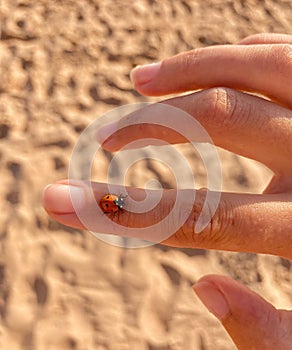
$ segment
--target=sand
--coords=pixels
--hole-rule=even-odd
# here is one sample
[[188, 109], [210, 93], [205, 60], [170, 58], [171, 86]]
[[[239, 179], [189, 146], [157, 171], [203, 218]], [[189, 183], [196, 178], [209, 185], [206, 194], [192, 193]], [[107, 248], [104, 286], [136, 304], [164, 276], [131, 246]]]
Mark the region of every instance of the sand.
[[[192, 292], [191, 285], [200, 277], [209, 273], [217, 273], [231, 276], [256, 291], [279, 308], [290, 308], [292, 303], [291, 262], [277, 257], [238, 253], [170, 248], [158, 245], [142, 249], [123, 249], [106, 244], [87, 232], [64, 227], [50, 219], [41, 206], [41, 190], [48, 184], [67, 177], [70, 154], [82, 130], [96, 118], [115, 107], [130, 103], [160, 100], [143, 97], [134, 91], [128, 73], [137, 64], [150, 63], [192, 48], [217, 44], [234, 43], [250, 34], [266, 31], [292, 33], [291, 2], [287, 0], [277, 1], [170, 0], [104, 1], [93, 0], [65, 1], [2, 0], [0, 6], [2, 36], [0, 43], [0, 157], [1, 176], [0, 189], [0, 349], [11, 350], [125, 350], [129, 349], [148, 350], [212, 350], [236, 349], [219, 323], [202, 305]], [[223, 165], [223, 190], [260, 193], [272, 174], [259, 164], [219, 149]], [[142, 162], [137, 164], [135, 176], [128, 176], [128, 184], [141, 187], [150, 179], [159, 179], [166, 188], [176, 184], [159, 165]], [[105, 176], [110, 156], [104, 152], [99, 159], [99, 177]], [[192, 158], [198, 186], [204, 184], [205, 179], [196, 166], [196, 158]], [[190, 149], [182, 147], [182, 152], [188, 153]]]

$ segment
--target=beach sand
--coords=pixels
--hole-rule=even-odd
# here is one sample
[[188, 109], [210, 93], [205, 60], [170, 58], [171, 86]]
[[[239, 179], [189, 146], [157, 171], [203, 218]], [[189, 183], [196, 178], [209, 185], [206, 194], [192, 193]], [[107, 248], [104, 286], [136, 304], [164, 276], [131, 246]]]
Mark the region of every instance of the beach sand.
[[[228, 275], [247, 285], [279, 308], [289, 308], [292, 304], [292, 283], [291, 262], [278, 257], [241, 253], [170, 248], [160, 245], [139, 249], [126, 249], [112, 246], [101, 241], [88, 232], [68, 228], [51, 220], [43, 209], [41, 203], [42, 190], [48, 184], [67, 177], [71, 153], [80, 134], [93, 120], [116, 107], [126, 104], [160, 100], [140, 96], [133, 88], [128, 74], [135, 65], [154, 62], [183, 51], [209, 45], [234, 43], [248, 35], [260, 32], [292, 32], [291, 2], [287, 0], [277, 1], [170, 0], [104, 1], [93, 0], [65, 1], [2, 0], [0, 6], [1, 25], [0, 58], [0, 161], [1, 172], [0, 193], [0, 348], [4, 350], [182, 350], [215, 350], [235, 349], [234, 345], [217, 320], [207, 311], [194, 294], [190, 286], [202, 276], [211, 273]], [[219, 149], [223, 170], [223, 190], [230, 191], [260, 193], [271, 177], [270, 171], [257, 163]], [[148, 180], [157, 179], [168, 189], [176, 184], [162, 166], [156, 163], [140, 162], [135, 169], [135, 176], [127, 176], [128, 185], [143, 186]], [[198, 186], [204, 185], [206, 178], [188, 146], [181, 146], [182, 154], [189, 155]], [[111, 155], [104, 151], [98, 160], [99, 177], [105, 176]]]

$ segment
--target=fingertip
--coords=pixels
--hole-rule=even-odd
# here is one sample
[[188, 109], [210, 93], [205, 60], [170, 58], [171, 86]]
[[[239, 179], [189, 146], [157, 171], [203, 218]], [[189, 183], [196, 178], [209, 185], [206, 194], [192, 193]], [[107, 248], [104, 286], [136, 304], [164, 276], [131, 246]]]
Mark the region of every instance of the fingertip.
[[220, 320], [222, 320], [228, 316], [231, 312], [230, 307], [224, 295], [216, 285], [208, 278], [201, 278], [193, 287], [193, 289], [196, 294], [209, 311]]
[[130, 73], [130, 78], [136, 90], [140, 92], [141, 94], [145, 94], [149, 93], [149, 87], [150, 83], [152, 85], [154, 80], [155, 80], [159, 73], [161, 66], [161, 62], [156, 62], [149, 64], [136, 66]]
[[279, 343], [279, 320], [278, 311], [269, 303], [254, 292], [229, 277], [212, 275], [202, 277], [193, 287], [194, 290], [208, 310], [218, 318], [239, 349], [248, 349], [252, 348], [259, 349], [266, 349], [265, 344], [272, 343]]
[[101, 144], [103, 148], [111, 148], [111, 143], [113, 143], [114, 139], [112, 136], [118, 129], [118, 125], [117, 122], [113, 122], [103, 126], [97, 130], [96, 137], [97, 141]]
[[60, 214], [66, 214], [75, 213], [76, 210], [81, 210], [85, 205], [85, 196], [84, 191], [81, 187], [75, 186], [70, 186], [60, 183], [55, 184], [51, 184], [45, 187], [43, 191], [42, 203], [46, 211]]

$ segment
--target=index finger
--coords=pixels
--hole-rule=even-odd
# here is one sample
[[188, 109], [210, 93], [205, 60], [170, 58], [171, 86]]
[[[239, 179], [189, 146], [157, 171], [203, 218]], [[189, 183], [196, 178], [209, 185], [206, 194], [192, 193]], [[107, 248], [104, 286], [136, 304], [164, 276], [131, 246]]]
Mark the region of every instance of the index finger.
[[[80, 182], [75, 183], [75, 199], [80, 204], [79, 213], [83, 212], [89, 220], [85, 227], [72, 203], [72, 189], [70, 189], [69, 182], [63, 182], [58, 184], [52, 185], [45, 190], [43, 199], [45, 210], [56, 220], [64, 225], [91, 230], [97, 232], [108, 233], [128, 237], [133, 237], [177, 247], [212, 249], [247, 252], [264, 253], [278, 255], [288, 258], [292, 258], [292, 227], [291, 223], [292, 203], [291, 194], [271, 194], [259, 195], [228, 193], [222, 193], [215, 213], [212, 207], [214, 203], [210, 200], [205, 207], [206, 190], [180, 190], [164, 190], [161, 198], [155, 207], [142, 213], [136, 213], [134, 208], [126, 199], [125, 210], [115, 217], [107, 217], [101, 212], [96, 212], [92, 210], [103, 196], [107, 188], [107, 184], [92, 183], [95, 199], [91, 204], [84, 192], [85, 186]], [[144, 189], [127, 188], [129, 196], [141, 201], [145, 196]], [[201, 214], [209, 220], [208, 224], [199, 234], [195, 228]], [[176, 211], [172, 210], [179, 191], [183, 199]], [[163, 223], [154, 230], [142, 230], [153, 225], [157, 222]], [[154, 198], [158, 195], [153, 190], [149, 192], [149, 198]], [[186, 208], [191, 208], [188, 216]], [[166, 238], [165, 230], [168, 234]], [[79, 191], [78, 199], [76, 196]]]

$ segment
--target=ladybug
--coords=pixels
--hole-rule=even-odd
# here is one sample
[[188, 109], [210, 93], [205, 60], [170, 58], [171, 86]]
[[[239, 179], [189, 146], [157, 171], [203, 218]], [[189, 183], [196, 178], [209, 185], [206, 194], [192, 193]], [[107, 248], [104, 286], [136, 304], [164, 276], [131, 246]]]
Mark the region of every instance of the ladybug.
[[124, 197], [121, 193], [119, 196], [112, 194], [106, 194], [100, 201], [100, 206], [103, 211], [105, 214], [114, 213], [114, 214], [118, 212], [123, 209], [125, 203], [124, 201], [125, 195]]

